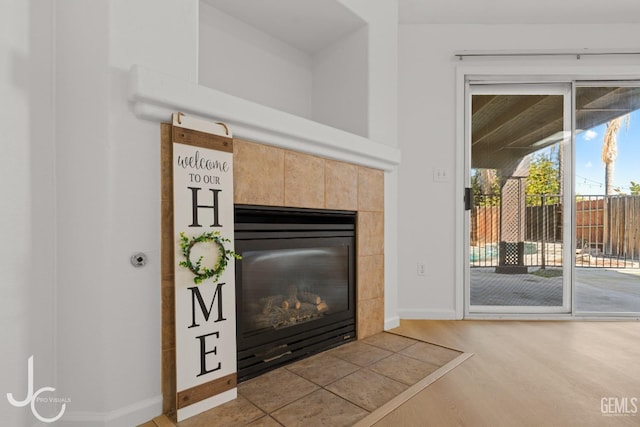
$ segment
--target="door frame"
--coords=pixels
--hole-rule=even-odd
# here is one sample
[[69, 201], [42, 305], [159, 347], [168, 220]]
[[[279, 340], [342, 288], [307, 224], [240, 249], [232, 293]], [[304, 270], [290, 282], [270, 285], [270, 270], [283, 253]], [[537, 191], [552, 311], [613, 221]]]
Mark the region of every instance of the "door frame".
[[[571, 82], [559, 83], [534, 83], [528, 82], [508, 83], [476, 82], [467, 81], [465, 85], [465, 146], [464, 181], [466, 187], [470, 186], [471, 156], [471, 97], [475, 94], [506, 95], [558, 95], [563, 96], [563, 127], [564, 137], [561, 147], [565, 161], [562, 175], [563, 199], [564, 206], [572, 206], [573, 185], [572, 124], [572, 86]], [[470, 211], [466, 211], [464, 224], [465, 244], [464, 260], [465, 316], [505, 314], [513, 315], [532, 314], [570, 314], [572, 310], [573, 268], [573, 261], [568, 266], [563, 263], [562, 306], [471, 306], [470, 301], [471, 282], [470, 277], [470, 256], [469, 251]], [[571, 260], [573, 245], [566, 243], [572, 241], [572, 226], [573, 222], [571, 213], [565, 211], [562, 218], [563, 241], [562, 260]]]
[[[640, 72], [637, 67], [628, 65], [606, 58], [601, 58], [588, 65], [578, 60], [570, 62], [547, 57], [544, 62], [533, 61], [524, 66], [517, 62], [508, 60], [499, 64], [479, 59], [455, 65], [455, 77], [456, 97], [455, 101], [456, 151], [456, 169], [455, 178], [457, 195], [455, 203], [455, 258], [463, 263], [470, 258], [467, 242], [469, 234], [465, 226], [465, 219], [468, 214], [464, 211], [465, 165], [465, 134], [467, 114], [465, 110], [466, 100], [466, 85], [470, 82], [476, 83], [483, 82], [494, 84], [501, 83], [564, 83], [569, 84], [604, 81], [613, 82], [621, 82], [640, 81]], [[464, 310], [469, 298], [465, 293], [466, 268], [457, 268], [455, 275], [455, 319], [474, 318], [482, 318], [566, 320], [575, 318], [574, 308], [567, 314], [505, 314], [493, 313], [485, 315], [477, 314], [470, 315]], [[597, 316], [581, 315], [581, 319], [595, 318], [602, 319], [602, 315]], [[572, 89], [572, 113], [575, 108]], [[607, 318], [628, 318], [613, 315]], [[572, 208], [571, 216], [576, 215]], [[571, 162], [573, 168], [573, 153]], [[575, 193], [573, 187], [570, 192]]]

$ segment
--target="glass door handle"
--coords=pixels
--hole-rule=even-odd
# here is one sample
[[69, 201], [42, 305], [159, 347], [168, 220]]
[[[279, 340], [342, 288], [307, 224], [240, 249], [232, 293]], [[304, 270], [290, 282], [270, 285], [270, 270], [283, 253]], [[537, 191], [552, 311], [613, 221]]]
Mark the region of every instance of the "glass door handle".
[[473, 196], [473, 189], [470, 187], [466, 187], [464, 191], [464, 203], [465, 209], [466, 211], [474, 209], [473, 208], [474, 203]]

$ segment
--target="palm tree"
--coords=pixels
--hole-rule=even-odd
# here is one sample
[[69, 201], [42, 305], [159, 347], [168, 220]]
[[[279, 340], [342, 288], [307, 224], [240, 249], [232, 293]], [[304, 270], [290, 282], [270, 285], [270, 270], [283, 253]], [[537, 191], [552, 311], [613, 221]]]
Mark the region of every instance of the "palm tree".
[[[618, 153], [617, 148], [617, 135], [624, 119], [628, 128], [630, 116], [627, 114], [611, 120], [607, 122], [603, 142], [602, 152], [601, 156], [602, 160], [605, 164], [605, 195], [610, 197], [614, 192], [614, 178], [615, 162]], [[604, 214], [603, 223], [603, 231], [604, 253], [610, 253], [611, 247], [611, 242], [609, 242], [609, 216]], [[605, 212], [608, 212], [607, 203], [608, 205], [608, 197], [605, 197]]]
[[617, 135], [620, 129], [622, 122], [625, 121], [627, 128], [629, 125], [629, 119], [630, 117], [627, 113], [626, 115], [618, 117], [607, 122], [604, 137], [601, 158], [605, 165], [605, 195], [610, 195], [614, 193], [614, 182], [615, 162], [618, 153], [617, 146]]

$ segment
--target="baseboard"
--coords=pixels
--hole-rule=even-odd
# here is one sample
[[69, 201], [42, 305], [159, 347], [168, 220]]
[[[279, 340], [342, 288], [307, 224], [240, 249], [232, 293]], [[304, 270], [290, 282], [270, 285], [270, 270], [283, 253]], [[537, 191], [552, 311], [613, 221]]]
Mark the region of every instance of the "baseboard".
[[456, 314], [456, 310], [449, 310], [427, 309], [399, 309], [398, 311], [400, 319], [425, 320], [459, 320], [462, 318]]
[[384, 330], [389, 330], [398, 327], [400, 324], [400, 318], [399, 316], [395, 316], [384, 320]]
[[66, 413], [55, 425], [59, 427], [129, 427], [142, 424], [154, 418], [162, 413], [162, 396], [160, 395], [108, 412], [92, 412], [70, 411]]

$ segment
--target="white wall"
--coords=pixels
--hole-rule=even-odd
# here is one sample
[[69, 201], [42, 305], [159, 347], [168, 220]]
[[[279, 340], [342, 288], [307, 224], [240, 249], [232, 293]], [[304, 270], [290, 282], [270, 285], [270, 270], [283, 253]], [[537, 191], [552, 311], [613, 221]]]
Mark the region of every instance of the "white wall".
[[367, 137], [369, 130], [368, 113], [369, 109], [368, 96], [369, 87], [368, 82], [368, 29], [366, 26], [348, 35], [313, 55], [312, 113], [311, 117], [318, 122], [359, 135]]
[[[458, 131], [456, 120], [456, 67], [474, 67], [506, 73], [519, 67], [529, 67], [543, 73], [560, 66], [577, 73], [595, 66], [619, 65], [633, 65], [640, 73], [640, 60], [637, 56], [596, 58], [584, 57], [579, 61], [572, 58], [516, 58], [505, 60], [486, 59], [480, 60], [466, 59], [461, 62], [452, 55], [459, 50], [593, 48], [634, 48], [640, 29], [638, 25], [429, 25], [401, 25], [399, 33], [399, 142], [403, 158], [399, 173], [399, 293], [400, 316], [406, 318], [454, 318], [456, 306], [455, 282], [461, 278], [464, 259], [456, 259], [456, 243], [460, 229], [456, 221], [456, 204], [462, 197], [463, 182], [455, 183], [455, 177], [463, 166], [456, 156], [456, 144]], [[433, 167], [446, 168], [450, 173], [450, 182], [433, 183]], [[423, 278], [416, 275], [416, 264], [419, 260], [427, 263], [427, 276]]]
[[[3, 201], [0, 205], [0, 322], [1, 385], [0, 416], [4, 425], [27, 425], [33, 423], [34, 419], [28, 407], [18, 408], [9, 405], [5, 393], [12, 393], [16, 399], [23, 400], [27, 393], [27, 359], [34, 355], [34, 382], [36, 387], [56, 386], [55, 369], [55, 280], [54, 269], [55, 221], [54, 163], [52, 91], [52, 4], [45, 2], [18, 0], [3, 1], [0, 20], [0, 126], [3, 130], [2, 142], [3, 160], [0, 170], [0, 193]], [[44, 416], [50, 416], [44, 407], [40, 407]]]
[[66, 0], [56, 4], [55, 40], [56, 58], [55, 76], [56, 140], [56, 156], [57, 266], [58, 330], [57, 334], [58, 386], [72, 401], [67, 408], [66, 419], [76, 411], [100, 412], [106, 409], [105, 389], [94, 385], [104, 383], [106, 373], [103, 340], [107, 307], [103, 304], [104, 296], [109, 291], [106, 259], [108, 231], [106, 226], [108, 199], [106, 195], [108, 168], [106, 160], [109, 150], [107, 127], [109, 82], [106, 68], [108, 64], [108, 8], [102, 3], [88, 4], [79, 0]]
[[[197, 72], [197, 1], [173, 0], [102, 1], [64, 0], [56, 3], [56, 105], [58, 244], [58, 383], [72, 400], [61, 425], [104, 426], [131, 426], [147, 421], [161, 412], [160, 271], [160, 217], [159, 124], [135, 119], [127, 99], [128, 71], [133, 64], [140, 64], [195, 83]], [[129, 262], [130, 255], [138, 251], [146, 252], [150, 260], [146, 267], [136, 269]]]
[[398, 136], [397, 110], [398, 54], [398, 0], [389, 0], [382, 2], [372, 2], [368, 0], [338, 0], [368, 23], [368, 60], [369, 68], [368, 85], [369, 89], [368, 102], [369, 138], [373, 140], [393, 147], [397, 146]]
[[199, 84], [251, 101], [309, 119], [312, 114], [312, 63], [310, 54], [295, 48], [222, 12], [206, 3], [201, 1], [200, 10], [200, 27]]

